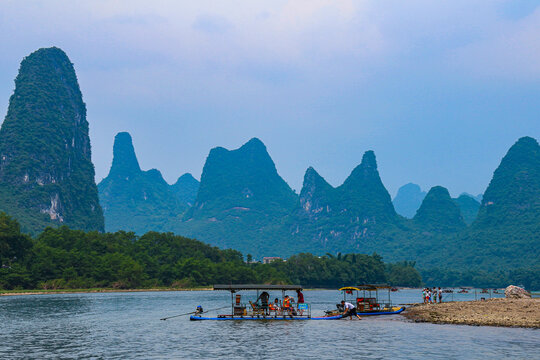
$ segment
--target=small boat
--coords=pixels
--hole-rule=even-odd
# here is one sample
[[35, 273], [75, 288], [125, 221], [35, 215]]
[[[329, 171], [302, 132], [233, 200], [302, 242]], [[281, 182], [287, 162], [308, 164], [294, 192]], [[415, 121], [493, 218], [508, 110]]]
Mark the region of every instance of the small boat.
[[392, 287], [391, 290], [393, 292], [397, 292], [398, 290], [398, 288], [394, 287]]
[[469, 292], [465, 289], [461, 289], [461, 290], [457, 292], [459, 293], [467, 293]]
[[[405, 310], [405, 306], [393, 306], [390, 298], [391, 287], [387, 285], [378, 285], [365, 284], [361, 285], [344, 287], [339, 289], [343, 294], [343, 300], [351, 303], [356, 306], [357, 313], [361, 316], [384, 315], [392, 315], [401, 313]], [[336, 310], [327, 311], [326, 314], [329, 316], [336, 315], [342, 312], [341, 304], [336, 305]]]
[[[318, 317], [313, 317], [311, 313], [311, 306], [306, 303], [300, 303], [290, 302], [287, 306], [285, 291], [291, 291], [302, 290], [302, 285], [270, 285], [244, 284], [242, 285], [214, 285], [213, 290], [230, 291], [231, 295], [231, 306], [230, 313], [224, 314], [220, 314], [214, 317], [207, 317], [198, 312], [190, 317], [192, 321], [215, 320], [221, 321], [222, 320], [264, 320], [268, 321], [273, 320], [287, 321], [296, 320], [334, 320], [341, 319], [343, 316], [339, 314], [326, 315]], [[256, 291], [256, 297], [253, 298], [258, 300], [261, 291], [281, 291], [281, 300], [276, 303], [260, 304], [256, 302], [243, 300], [242, 294], [239, 294], [240, 291]]]

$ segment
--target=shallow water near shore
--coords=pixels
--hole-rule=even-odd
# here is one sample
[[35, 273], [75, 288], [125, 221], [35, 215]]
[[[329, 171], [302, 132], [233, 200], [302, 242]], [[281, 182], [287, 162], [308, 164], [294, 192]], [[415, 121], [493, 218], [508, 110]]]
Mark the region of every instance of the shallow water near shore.
[[[76, 358], [121, 359], [130, 358], [153, 359], [176, 358], [202, 359], [213, 358], [307, 358], [332, 359], [342, 357], [377, 359], [396, 358], [423, 359], [481, 359], [498, 357], [537, 358], [540, 344], [540, 331], [531, 329], [441, 325], [411, 322], [399, 315], [372, 317], [366, 317], [362, 320], [261, 322], [257, 321], [191, 322], [188, 315], [160, 322], [160, 318], [192, 311], [198, 305], [211, 309], [229, 305], [231, 295], [226, 292], [191, 291], [187, 292], [149, 292], [34, 295], [10, 297], [0, 297], [0, 359], [37, 358]], [[316, 290], [305, 292], [306, 301], [312, 305], [314, 316], [322, 315], [325, 310], [333, 307], [341, 299], [338, 291]], [[394, 303], [403, 304], [421, 301], [420, 289], [410, 289], [391, 294]], [[474, 293], [453, 295], [455, 300], [474, 300]], [[228, 309], [208, 314], [226, 313]]]

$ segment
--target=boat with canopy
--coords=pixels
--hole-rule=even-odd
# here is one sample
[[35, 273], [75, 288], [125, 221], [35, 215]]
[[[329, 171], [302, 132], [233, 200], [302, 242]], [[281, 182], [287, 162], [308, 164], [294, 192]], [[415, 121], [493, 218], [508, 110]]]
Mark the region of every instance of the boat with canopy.
[[[361, 316], [382, 315], [389, 315], [398, 314], [405, 310], [405, 307], [393, 306], [390, 297], [392, 287], [387, 285], [381, 284], [374, 285], [370, 284], [364, 284], [362, 285], [343, 287], [339, 289], [343, 294], [343, 301], [351, 303], [356, 307], [357, 314]], [[341, 304], [337, 304], [337, 309], [325, 312], [329, 316], [342, 313]]]
[[[208, 320], [334, 320], [342, 318], [342, 314], [336, 314], [317, 317], [313, 317], [310, 304], [291, 301], [291, 297], [285, 294], [288, 291], [302, 291], [302, 285], [270, 285], [244, 284], [242, 285], [214, 285], [213, 290], [220, 291], [229, 291], [231, 295], [231, 304], [230, 313], [217, 315], [216, 317], [210, 317], [202, 316], [202, 312], [194, 314], [189, 319], [193, 321]], [[274, 296], [266, 296], [266, 300], [261, 299], [262, 292], [273, 292]], [[270, 302], [267, 298], [275, 298], [276, 302]], [[275, 292], [279, 292], [280, 296], [275, 296]], [[253, 292], [257, 293], [253, 298]], [[248, 294], [242, 293], [247, 291]]]

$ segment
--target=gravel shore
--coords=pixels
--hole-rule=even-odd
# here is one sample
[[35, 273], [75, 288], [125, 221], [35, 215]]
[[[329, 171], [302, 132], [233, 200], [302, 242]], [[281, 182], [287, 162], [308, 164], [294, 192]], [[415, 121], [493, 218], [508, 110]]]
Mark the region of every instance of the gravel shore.
[[402, 315], [416, 322], [428, 322], [442, 324], [453, 324], [485, 326], [523, 327], [532, 328], [540, 328], [540, 298], [533, 299], [492, 299], [484, 301], [451, 302], [447, 303], [422, 305], [408, 308]]

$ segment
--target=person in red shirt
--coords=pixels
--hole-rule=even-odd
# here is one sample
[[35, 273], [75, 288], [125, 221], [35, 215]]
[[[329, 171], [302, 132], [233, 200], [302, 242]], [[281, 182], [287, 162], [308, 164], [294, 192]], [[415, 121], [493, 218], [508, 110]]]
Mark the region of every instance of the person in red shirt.
[[304, 303], [304, 298], [303, 294], [299, 288], [297, 291], [296, 289], [298, 299], [297, 303], [300, 304], [300, 303]]

